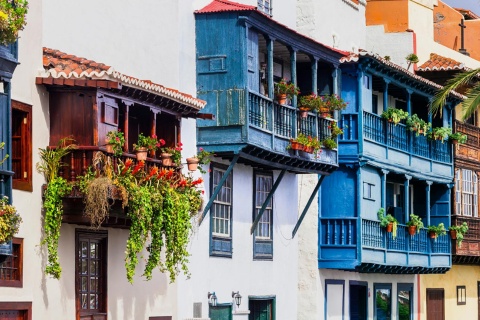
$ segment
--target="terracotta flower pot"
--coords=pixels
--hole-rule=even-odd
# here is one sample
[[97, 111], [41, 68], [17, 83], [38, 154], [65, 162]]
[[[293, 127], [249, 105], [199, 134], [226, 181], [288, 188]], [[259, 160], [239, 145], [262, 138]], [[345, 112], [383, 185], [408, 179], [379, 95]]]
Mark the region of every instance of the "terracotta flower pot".
[[304, 148], [305, 147], [301, 144], [295, 141], [292, 141], [291, 139], [291, 149], [294, 150], [303, 150]]
[[390, 232], [389, 233], [393, 231], [393, 223], [389, 223], [386, 227], [386, 232]]
[[415, 226], [408, 226], [408, 232], [410, 236], [411, 234], [411, 236], [415, 235], [417, 227]]
[[161, 153], [162, 165], [165, 166], [172, 166], [173, 164], [173, 162], [171, 158], [172, 154], [168, 153]]
[[199, 161], [198, 158], [192, 157], [193, 158], [188, 158], [186, 159], [189, 172], [190, 171], [195, 171], [197, 170]]
[[276, 99], [279, 104], [286, 104], [287, 99], [287, 95], [285, 94], [277, 94]]
[[147, 157], [148, 149], [144, 147], [141, 147], [136, 149], [136, 157], [138, 161], [145, 161]]
[[314, 152], [314, 148], [310, 146], [304, 146], [303, 149], [303, 151], [308, 153], [312, 153]]
[[455, 230], [450, 230], [450, 235], [452, 240], [456, 240], [457, 238], [457, 231]]
[[107, 142], [106, 147], [106, 152], [109, 153], [113, 153], [113, 144], [108, 144]]
[[429, 237], [433, 239], [436, 239], [437, 237], [437, 236], [436, 232], [432, 231], [429, 231]]

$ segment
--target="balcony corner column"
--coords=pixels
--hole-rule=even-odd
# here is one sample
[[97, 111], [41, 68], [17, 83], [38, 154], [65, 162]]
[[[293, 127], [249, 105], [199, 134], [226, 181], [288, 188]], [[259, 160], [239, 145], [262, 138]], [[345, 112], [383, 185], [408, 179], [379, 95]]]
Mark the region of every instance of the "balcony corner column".
[[383, 101], [383, 111], [387, 110], [388, 108], [388, 91], [390, 80], [384, 78], [384, 84]]
[[274, 39], [268, 36], [267, 41], [267, 65], [268, 85], [268, 94], [273, 100], [274, 94], [274, 89], [273, 68], [273, 53]]
[[311, 57], [311, 67], [312, 85], [312, 93], [319, 95], [318, 94], [318, 86], [317, 82], [318, 70], [318, 58], [316, 57]]
[[[447, 195], [448, 199], [452, 199], [451, 194], [452, 190], [454, 186], [454, 183], [448, 183], [447, 185], [446, 183], [447, 189]], [[452, 219], [451, 221], [452, 215], [452, 207], [450, 206], [448, 206], [448, 214], [449, 224], [447, 228], [452, 225]]]
[[431, 192], [431, 186], [433, 183], [432, 181], [428, 181], [427, 179], [426, 184], [426, 213], [427, 219], [426, 223], [428, 227], [430, 224], [430, 210]]
[[[297, 53], [298, 49], [290, 47], [292, 48], [289, 48], [290, 54], [291, 76], [291, 82], [297, 86]], [[297, 106], [297, 97], [295, 94], [292, 98], [292, 106], [296, 108]]]
[[407, 91], [406, 99], [407, 101], [407, 111], [410, 116], [412, 115], [412, 113], [411, 98], [413, 91], [410, 89], [405, 90]]
[[405, 174], [404, 191], [404, 196], [405, 194], [404, 201], [404, 205], [405, 211], [404, 213], [405, 223], [409, 221], [409, 215], [411, 211], [410, 208], [409, 203], [410, 205], [410, 197], [409, 193], [410, 181], [412, 178], [412, 176]]
[[363, 119], [364, 115], [363, 110], [363, 85], [364, 69], [360, 66], [357, 73], [357, 96], [358, 120], [358, 124], [357, 129], [358, 139], [359, 153], [363, 153]]
[[[332, 70], [333, 88], [333, 94], [340, 95], [339, 84], [339, 70], [338, 65], [335, 65], [333, 71]], [[339, 119], [339, 113], [341, 113], [337, 110], [335, 110], [334, 113], [334, 119], [340, 120]]]
[[385, 208], [386, 200], [386, 177], [389, 172], [388, 170], [382, 169], [381, 170], [381, 174], [382, 172], [381, 179], [381, 207], [384, 208]]

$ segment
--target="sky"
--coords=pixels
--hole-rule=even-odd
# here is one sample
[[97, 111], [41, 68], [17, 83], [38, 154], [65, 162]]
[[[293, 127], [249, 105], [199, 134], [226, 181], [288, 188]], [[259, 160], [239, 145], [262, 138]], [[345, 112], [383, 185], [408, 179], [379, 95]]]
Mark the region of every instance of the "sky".
[[475, 14], [480, 15], [480, 0], [441, 0], [444, 2], [448, 4], [449, 6], [459, 8], [468, 9], [474, 12]]

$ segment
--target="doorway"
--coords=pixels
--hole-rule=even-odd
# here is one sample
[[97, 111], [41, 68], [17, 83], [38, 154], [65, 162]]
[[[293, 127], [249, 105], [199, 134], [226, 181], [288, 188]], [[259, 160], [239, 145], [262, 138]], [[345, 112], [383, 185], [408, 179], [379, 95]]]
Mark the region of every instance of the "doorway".
[[350, 316], [350, 320], [367, 320], [368, 300], [368, 283], [360, 281], [350, 281], [349, 288], [349, 294]]
[[249, 298], [249, 309], [250, 311], [249, 320], [275, 320], [274, 311], [274, 298], [267, 298], [261, 299], [253, 298]]
[[444, 289], [426, 289], [427, 307], [427, 320], [445, 320], [444, 307]]

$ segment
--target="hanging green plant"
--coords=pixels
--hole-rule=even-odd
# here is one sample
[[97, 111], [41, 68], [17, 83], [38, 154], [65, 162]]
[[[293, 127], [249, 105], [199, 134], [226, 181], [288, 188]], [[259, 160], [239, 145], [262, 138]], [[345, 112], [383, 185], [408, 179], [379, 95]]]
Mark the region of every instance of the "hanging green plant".
[[0, 43], [4, 45], [15, 42], [18, 36], [18, 32], [23, 29], [26, 24], [25, 16], [26, 16], [28, 9], [28, 1], [24, 0], [0, 0]]

